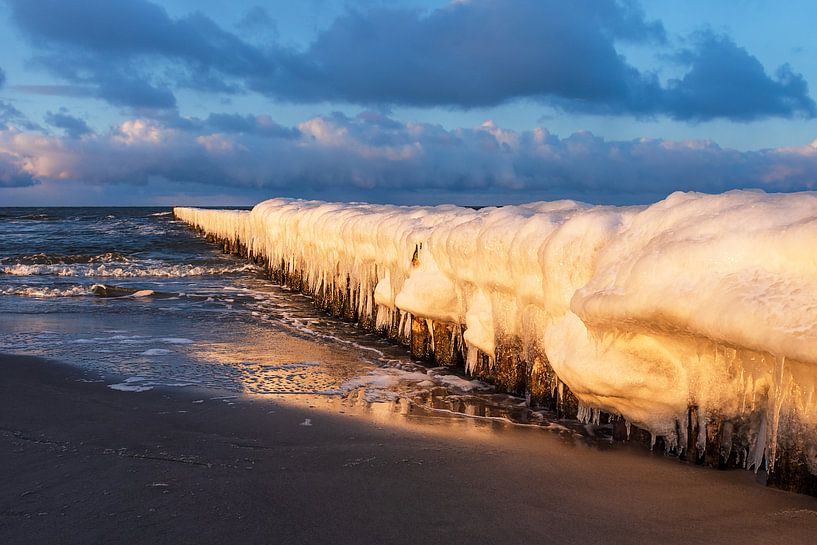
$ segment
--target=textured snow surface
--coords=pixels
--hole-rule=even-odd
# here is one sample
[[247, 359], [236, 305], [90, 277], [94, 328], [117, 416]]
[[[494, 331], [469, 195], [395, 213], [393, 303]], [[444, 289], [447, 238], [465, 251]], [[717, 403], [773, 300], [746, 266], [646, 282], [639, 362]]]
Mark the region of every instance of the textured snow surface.
[[678, 192], [649, 207], [591, 206], [571, 201], [545, 202], [476, 210], [454, 206], [412, 207], [274, 199], [259, 203], [251, 212], [176, 208], [177, 216], [211, 234], [247, 245], [252, 254], [265, 256], [274, 267], [301, 271], [312, 291], [345, 285], [348, 275], [359, 313], [385, 326], [396, 317], [408, 328], [410, 315], [461, 326], [469, 363], [474, 364], [478, 351], [492, 357], [503, 339], [517, 338], [527, 360], [542, 354], [583, 405], [615, 413], [673, 441], [677, 422], [686, 422], [687, 407], [697, 405], [703, 414], [727, 417], [761, 413], [763, 421], [755, 426], [761, 451], [753, 453], [755, 465], [763, 458], [763, 448], [774, 449], [781, 412], [792, 414], [813, 433], [817, 420], [813, 393], [817, 382], [817, 193], [777, 194], [738, 191], [717, 195]]

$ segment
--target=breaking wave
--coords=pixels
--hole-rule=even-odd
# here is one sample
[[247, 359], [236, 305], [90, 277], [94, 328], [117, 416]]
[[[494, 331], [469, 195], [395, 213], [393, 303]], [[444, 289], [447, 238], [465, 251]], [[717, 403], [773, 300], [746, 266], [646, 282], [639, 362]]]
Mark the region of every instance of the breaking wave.
[[16, 296], [40, 298], [74, 297], [92, 295], [91, 286], [85, 285], [74, 285], [62, 287], [40, 286], [32, 286], [21, 285], [17, 286], [0, 286], [0, 295], [5, 296]]
[[33, 264], [18, 263], [0, 266], [0, 273], [15, 276], [40, 276], [47, 275], [65, 277], [106, 277], [123, 278], [146, 277], [181, 277], [219, 275], [260, 270], [257, 266], [250, 264], [214, 266], [203, 266], [187, 264], [172, 265], [155, 263], [135, 263], [100, 264], [92, 263], [67, 263]]
[[13, 260], [12, 265], [48, 265], [96, 263], [127, 263], [131, 262], [131, 257], [119, 252], [113, 251], [95, 255], [56, 254], [38, 253], [10, 258], [8, 257], [0, 259], [0, 264]]

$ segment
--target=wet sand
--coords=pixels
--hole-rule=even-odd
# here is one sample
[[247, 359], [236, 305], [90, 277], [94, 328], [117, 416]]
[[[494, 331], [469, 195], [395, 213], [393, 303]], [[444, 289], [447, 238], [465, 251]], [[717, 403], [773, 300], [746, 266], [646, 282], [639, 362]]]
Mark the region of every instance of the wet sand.
[[470, 543], [679, 543], [812, 544], [817, 534], [817, 499], [765, 488], [755, 482], [752, 472], [707, 470], [645, 453], [593, 448], [553, 432], [499, 425], [477, 425], [464, 419], [390, 414], [371, 414], [315, 408], [250, 397], [225, 400], [215, 393], [174, 388], [136, 393], [114, 391], [73, 367], [26, 357], [0, 355], [0, 543], [175, 543], [260, 543]]

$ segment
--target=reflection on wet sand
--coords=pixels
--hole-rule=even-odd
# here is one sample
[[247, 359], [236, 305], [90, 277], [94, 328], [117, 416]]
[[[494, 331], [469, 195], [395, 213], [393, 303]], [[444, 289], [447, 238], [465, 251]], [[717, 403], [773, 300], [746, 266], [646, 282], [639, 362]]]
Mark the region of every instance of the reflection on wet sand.
[[486, 420], [500, 420], [508, 423], [549, 426], [552, 415], [526, 407], [523, 399], [495, 392], [492, 386], [479, 381], [466, 379], [443, 368], [429, 368], [406, 359], [378, 365], [343, 347], [315, 343], [295, 338], [287, 339], [284, 347], [272, 332], [252, 343], [197, 343], [189, 348], [189, 355], [232, 369], [244, 392], [299, 403], [298, 397], [304, 398], [306, 403], [312, 403], [315, 396], [333, 396], [339, 402], [330, 404], [333, 411], [346, 407], [366, 408], [370, 412], [382, 412], [391, 414], [416, 416], [435, 413], [446, 413]]
[[[182, 319], [168, 313], [104, 317], [88, 314], [15, 316], [14, 327], [8, 324], [6, 342], [13, 336], [30, 353], [62, 360], [93, 371], [100, 376], [116, 376], [109, 382], [129, 391], [143, 391], [162, 386], [192, 386], [257, 395], [297, 404], [314, 404], [315, 397], [326, 398], [318, 405], [333, 411], [358, 410], [391, 418], [405, 416], [452, 420], [468, 416], [459, 426], [496, 427], [509, 423], [585, 433], [585, 427], [574, 422], [556, 422], [555, 415], [526, 407], [523, 399], [495, 392], [490, 385], [454, 374], [449, 368], [430, 368], [410, 360], [399, 347], [377, 340], [367, 347], [368, 340], [345, 333], [344, 342], [323, 339], [319, 342], [305, 333], [295, 334], [275, 321], [263, 322], [242, 319], [230, 320], [229, 327], [204, 329], [194, 312]], [[312, 324], [319, 335], [338, 337], [341, 333], [322, 324]], [[174, 337], [164, 336], [172, 330]]]

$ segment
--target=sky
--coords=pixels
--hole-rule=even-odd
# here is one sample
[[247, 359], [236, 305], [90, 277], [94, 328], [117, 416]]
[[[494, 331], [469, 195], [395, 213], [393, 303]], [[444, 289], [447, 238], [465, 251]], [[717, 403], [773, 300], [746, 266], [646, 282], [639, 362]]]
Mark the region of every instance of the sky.
[[247, 205], [276, 196], [331, 200], [428, 204], [445, 203], [489, 205], [569, 198], [593, 203], [636, 204], [658, 201], [674, 191], [722, 192], [732, 189], [811, 191], [817, 181], [817, 48], [811, 23], [817, 19], [817, 3], [805, 1], [513, 0], [393, 0], [268, 2], [242, 0], [0, 0], [0, 205]]

